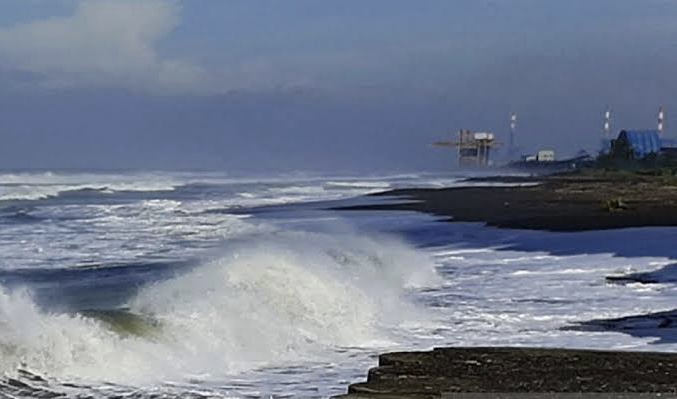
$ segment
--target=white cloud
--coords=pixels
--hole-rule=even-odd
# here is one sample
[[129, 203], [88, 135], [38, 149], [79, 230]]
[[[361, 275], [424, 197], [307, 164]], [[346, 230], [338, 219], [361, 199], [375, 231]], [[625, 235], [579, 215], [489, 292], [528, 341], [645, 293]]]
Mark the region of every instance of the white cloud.
[[73, 14], [65, 17], [54, 17], [20, 24], [0, 30], [0, 59], [8, 68], [31, 73], [40, 78], [40, 83], [50, 87], [117, 87], [156, 92], [189, 92], [200, 91], [207, 86], [205, 72], [197, 65], [186, 60], [167, 58], [160, 55], [157, 49], [158, 42], [172, 32], [179, 22], [179, 12], [177, 4], [171, 0], [79, 0]]

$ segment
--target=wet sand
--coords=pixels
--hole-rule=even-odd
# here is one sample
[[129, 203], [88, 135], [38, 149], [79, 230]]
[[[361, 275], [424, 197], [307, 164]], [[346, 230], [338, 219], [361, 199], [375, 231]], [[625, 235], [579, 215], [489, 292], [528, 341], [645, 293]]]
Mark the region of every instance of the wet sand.
[[534, 178], [502, 178], [475, 180], [476, 184], [499, 182], [538, 184], [530, 186], [504, 187], [494, 187], [488, 186], [433, 189], [406, 189], [389, 191], [372, 195], [394, 197], [406, 200], [396, 204], [365, 205], [341, 208], [347, 210], [402, 210], [417, 211], [447, 217], [452, 221], [482, 222], [495, 227], [557, 231], [577, 231], [649, 226], [677, 226], [677, 177], [647, 176], [625, 173], [596, 173], [592, 174], [581, 173]]
[[[450, 393], [486, 393], [488, 397], [500, 397], [490, 393], [614, 393], [644, 393], [658, 394], [640, 397], [677, 397], [677, 354], [662, 353], [524, 348], [440, 348], [427, 352], [408, 352], [384, 354], [379, 357], [379, 366], [369, 371], [367, 381], [351, 385], [345, 398], [441, 398]], [[423, 212], [445, 217], [451, 221], [480, 222], [496, 227], [558, 231], [579, 231], [651, 226], [677, 226], [677, 177], [617, 172], [589, 171], [580, 173], [533, 178], [503, 178], [475, 179], [474, 183], [488, 185], [482, 187], [394, 190], [373, 195], [403, 199], [400, 203], [340, 208], [347, 210], [402, 210]], [[612, 320], [596, 320], [565, 328], [586, 331], [623, 330], [628, 333], [646, 334], [647, 316], [652, 322], [649, 334], [667, 340], [673, 338], [674, 311]], [[487, 186], [493, 182], [524, 184], [529, 186], [497, 187]], [[665, 337], [655, 333], [656, 329], [667, 333]]]

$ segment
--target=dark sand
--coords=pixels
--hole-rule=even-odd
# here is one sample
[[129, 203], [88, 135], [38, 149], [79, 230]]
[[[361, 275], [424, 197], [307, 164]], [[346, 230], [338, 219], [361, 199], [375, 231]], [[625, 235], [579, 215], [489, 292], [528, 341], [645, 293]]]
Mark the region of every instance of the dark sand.
[[558, 231], [577, 231], [649, 226], [677, 226], [677, 178], [670, 177], [645, 176], [626, 173], [612, 173], [606, 174], [598, 172], [594, 174], [574, 174], [543, 177], [536, 180], [532, 178], [521, 178], [496, 179], [512, 182], [530, 183], [539, 182], [538, 186], [502, 187], [474, 187], [431, 189], [410, 189], [394, 190], [373, 195], [397, 197], [410, 201], [394, 204], [371, 205], [340, 208], [348, 210], [402, 210], [417, 211], [447, 217], [454, 221], [483, 222], [491, 226], [510, 228]]
[[[657, 312], [629, 316], [618, 318], [590, 320], [561, 328], [565, 330], [584, 331], [612, 331], [624, 333], [635, 337], [648, 338], [654, 338], [653, 344], [672, 344], [677, 343], [677, 309]], [[647, 272], [633, 273], [622, 275], [607, 276], [606, 281], [611, 284], [677, 284], [677, 264], [670, 264], [660, 269]]]
[[677, 342], [677, 310], [666, 311], [636, 315], [610, 319], [599, 319], [582, 322], [569, 326], [563, 327], [562, 330], [579, 331], [611, 331], [624, 333], [635, 337], [655, 339], [651, 344], [673, 344]]
[[[652, 397], [677, 397], [677, 354], [586, 351], [558, 349], [490, 348], [441, 348], [428, 352], [408, 352], [384, 354], [379, 357], [379, 366], [369, 371], [367, 382], [350, 385], [348, 398], [441, 398], [446, 393], [613, 393], [621, 397], [620, 393], [671, 393]], [[479, 187], [395, 190], [374, 195], [402, 198], [406, 200], [396, 204], [359, 206], [343, 208], [349, 210], [403, 210], [423, 212], [448, 217], [451, 221], [482, 222], [496, 227], [560, 231], [578, 231], [650, 226], [677, 226], [677, 178], [640, 175], [633, 173], [592, 171], [588, 172], [537, 178], [514, 178], [482, 179], [477, 182], [540, 183], [530, 187]], [[656, 336], [659, 340], [674, 342], [677, 338], [674, 327], [677, 323], [675, 311], [609, 320], [595, 320], [567, 328], [590, 331], [616, 330], [640, 336]], [[649, 274], [641, 274], [610, 278], [610, 282], [653, 280], [666, 277]]]
[[379, 357], [379, 366], [369, 371], [367, 381], [351, 385], [345, 398], [439, 398], [446, 393], [671, 393], [677, 393], [677, 354], [638, 352], [618, 352], [525, 348], [440, 348], [427, 352], [408, 352], [384, 354]]

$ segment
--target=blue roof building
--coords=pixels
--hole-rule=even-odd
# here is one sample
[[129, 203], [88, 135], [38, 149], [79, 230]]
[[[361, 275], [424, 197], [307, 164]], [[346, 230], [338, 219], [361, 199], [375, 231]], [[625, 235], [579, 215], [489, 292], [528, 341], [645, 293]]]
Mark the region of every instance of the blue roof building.
[[624, 130], [619, 133], [618, 137], [615, 141], [620, 144], [631, 150], [635, 159], [640, 159], [652, 154], [656, 154], [660, 153], [662, 146], [662, 140], [658, 131], [659, 130]]

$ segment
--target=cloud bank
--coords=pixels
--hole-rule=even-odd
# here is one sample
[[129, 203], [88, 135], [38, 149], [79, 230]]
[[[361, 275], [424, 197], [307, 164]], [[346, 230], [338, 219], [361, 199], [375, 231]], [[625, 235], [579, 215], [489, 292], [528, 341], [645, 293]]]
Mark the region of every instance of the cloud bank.
[[80, 0], [71, 16], [53, 17], [19, 24], [0, 30], [0, 58], [6, 71], [30, 74], [41, 86], [51, 88], [92, 87], [120, 87], [141, 91], [164, 92], [193, 92], [202, 90], [207, 84], [206, 72], [199, 66], [184, 59], [163, 57], [158, 51], [158, 43], [176, 28], [179, 22], [179, 7], [175, 2], [167, 0]]

